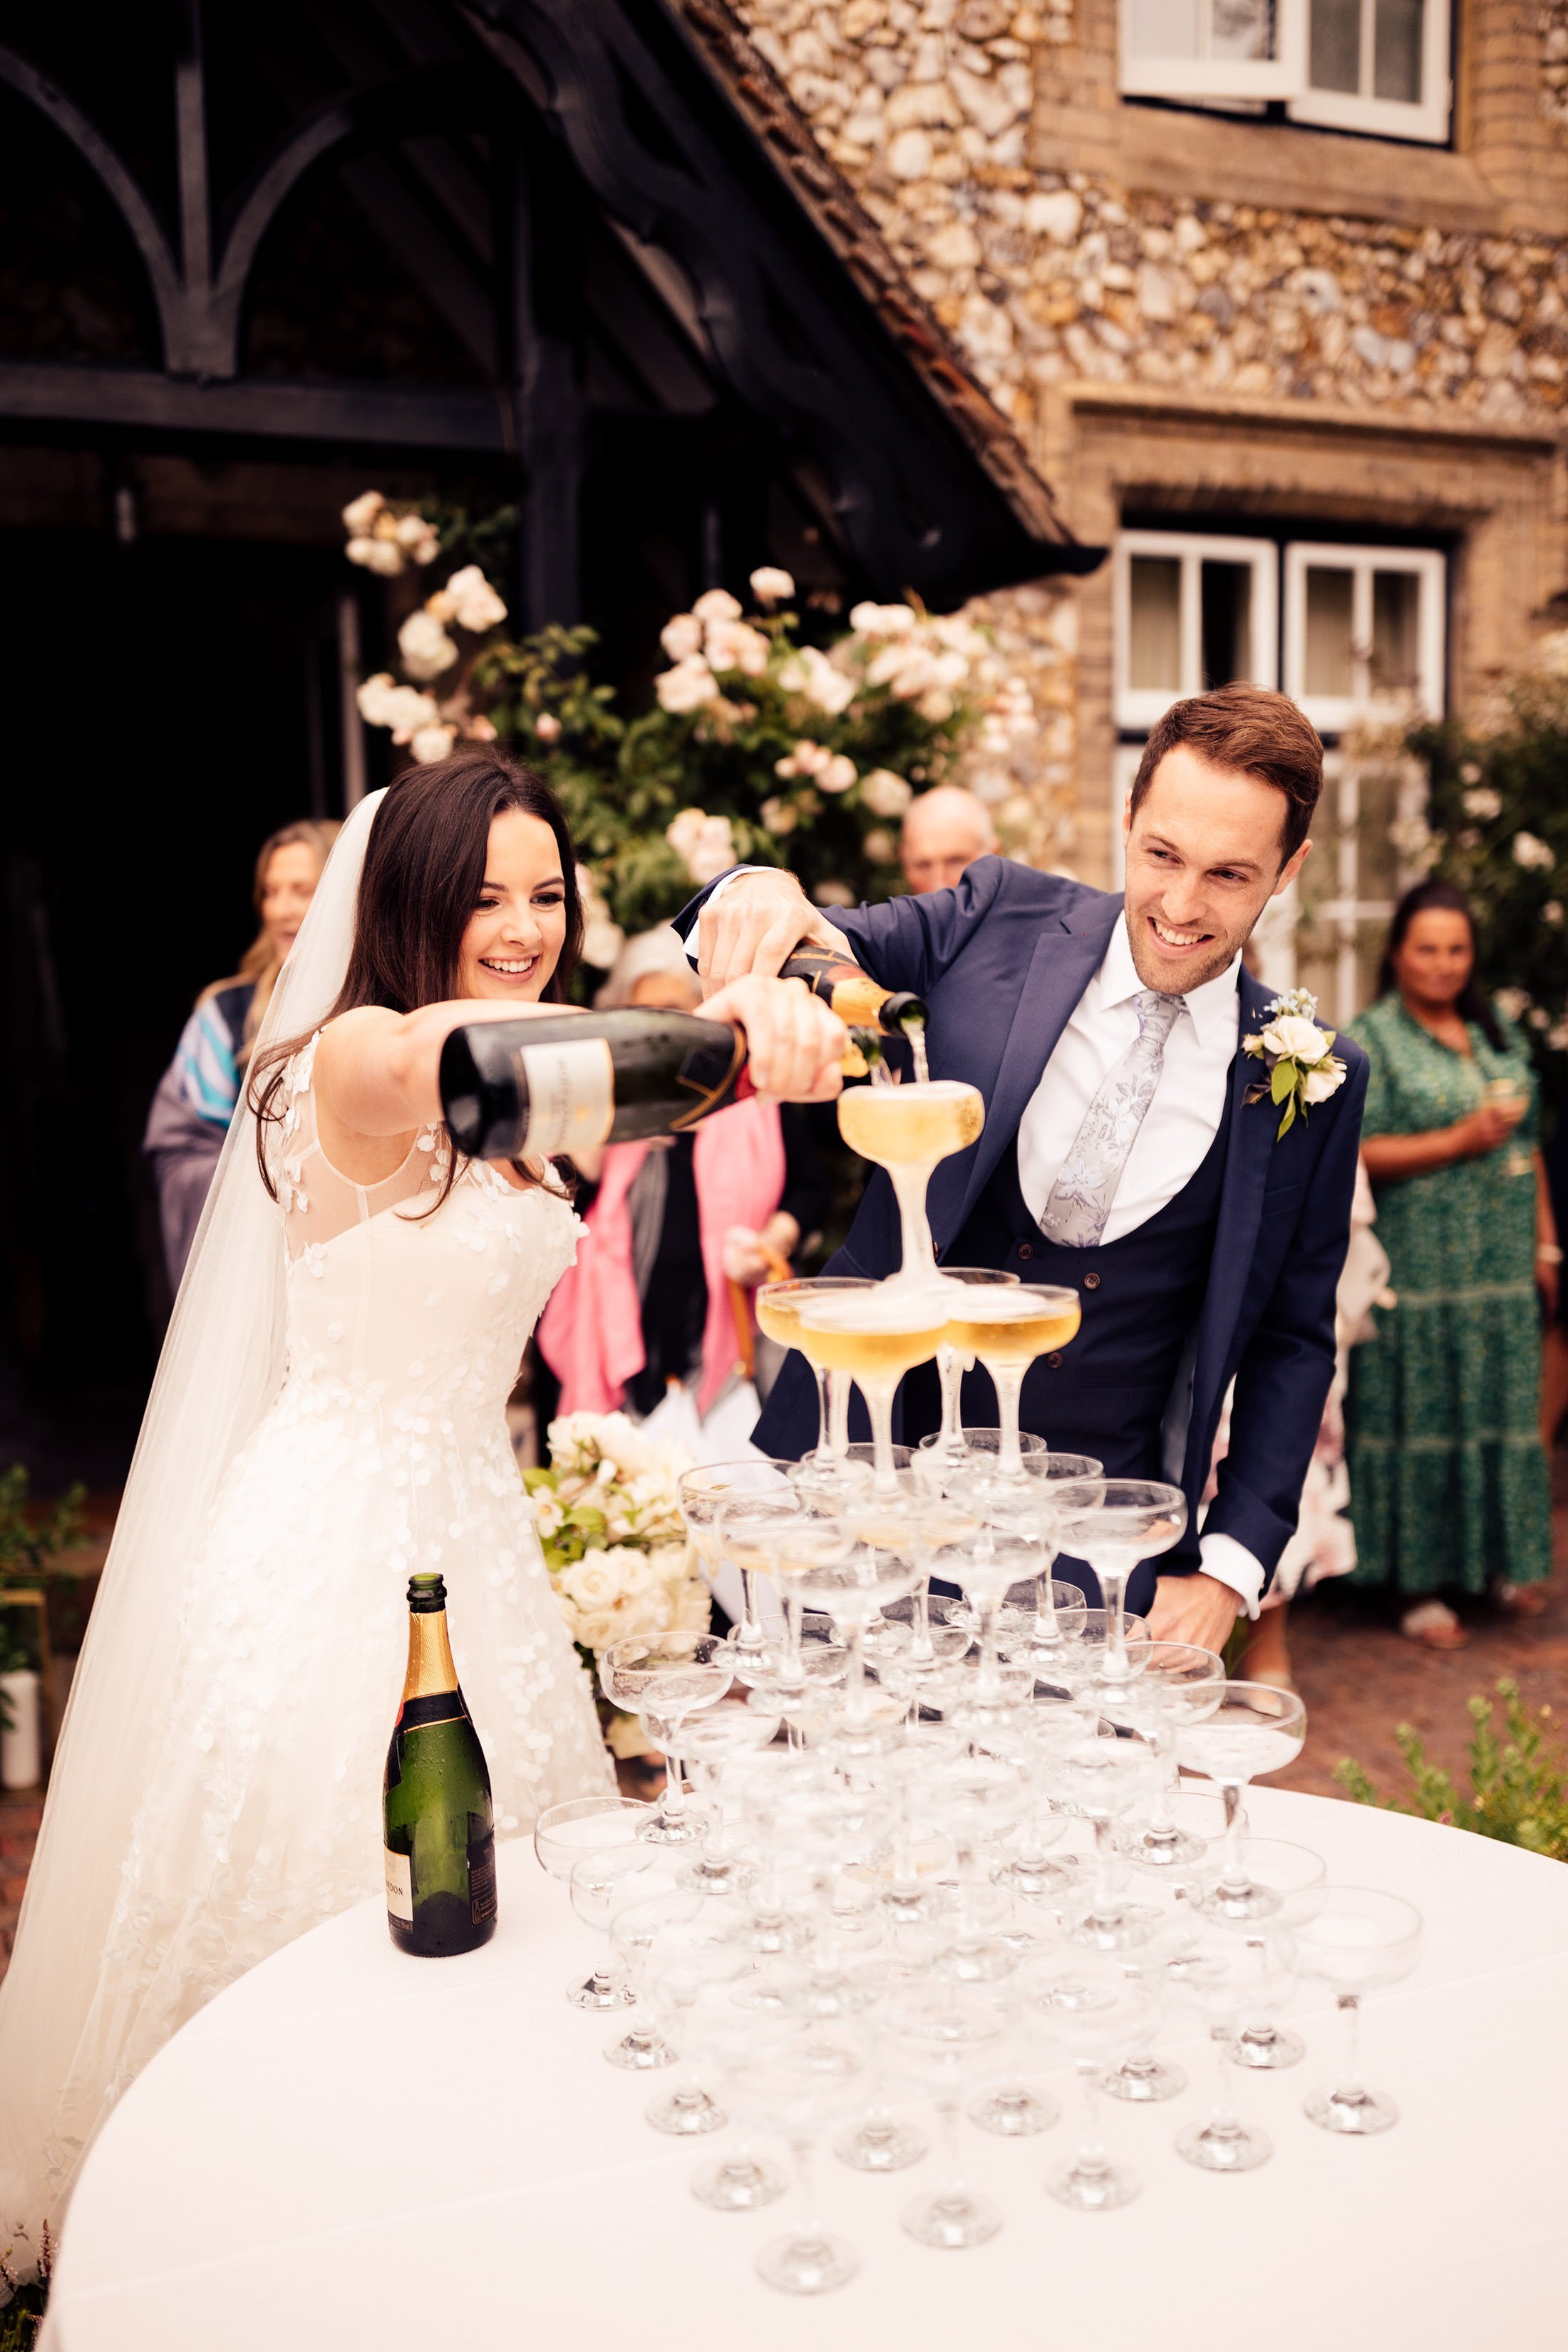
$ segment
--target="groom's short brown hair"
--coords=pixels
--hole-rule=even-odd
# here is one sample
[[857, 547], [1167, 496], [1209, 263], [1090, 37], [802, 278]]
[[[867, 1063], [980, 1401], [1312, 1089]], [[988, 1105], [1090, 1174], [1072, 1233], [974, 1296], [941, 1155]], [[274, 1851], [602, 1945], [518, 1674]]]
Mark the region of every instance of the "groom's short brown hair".
[[1213, 765], [1247, 773], [1282, 792], [1287, 803], [1282, 835], [1281, 866], [1292, 856], [1307, 836], [1323, 782], [1323, 746], [1315, 729], [1289, 697], [1274, 690], [1237, 682], [1175, 703], [1156, 724], [1143, 751], [1131, 791], [1131, 812], [1135, 814], [1163, 757], [1180, 743]]

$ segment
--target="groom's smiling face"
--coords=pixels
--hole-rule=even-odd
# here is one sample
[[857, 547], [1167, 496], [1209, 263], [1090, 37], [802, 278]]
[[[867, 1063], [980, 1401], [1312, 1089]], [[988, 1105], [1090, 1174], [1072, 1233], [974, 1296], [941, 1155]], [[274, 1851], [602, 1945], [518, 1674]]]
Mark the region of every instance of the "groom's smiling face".
[[1282, 864], [1282, 835], [1289, 804], [1281, 790], [1245, 772], [1214, 765], [1180, 742], [1162, 758], [1135, 815], [1125, 820], [1127, 922], [1134, 965], [1144, 986], [1163, 993], [1184, 993], [1223, 971], [1243, 946], [1268, 900], [1286, 887], [1309, 855], [1310, 841]]

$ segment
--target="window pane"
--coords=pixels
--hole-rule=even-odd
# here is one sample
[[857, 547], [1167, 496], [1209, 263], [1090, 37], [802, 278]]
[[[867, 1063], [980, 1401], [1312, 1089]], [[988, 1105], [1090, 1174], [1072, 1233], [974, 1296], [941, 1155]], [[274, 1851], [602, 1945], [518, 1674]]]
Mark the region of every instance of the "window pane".
[[1424, 0], [1376, 0], [1373, 88], [1377, 99], [1411, 103], [1421, 102]]
[[1178, 692], [1182, 689], [1180, 643], [1181, 564], [1177, 558], [1134, 556], [1130, 561], [1130, 622], [1128, 678], [1131, 688]]
[[1359, 89], [1362, 0], [1311, 0], [1309, 79], [1311, 88], [1353, 93]]
[[1371, 659], [1371, 686], [1374, 696], [1401, 697], [1414, 693], [1418, 684], [1417, 636], [1420, 582], [1414, 573], [1375, 571], [1373, 586], [1373, 639]]
[[1308, 696], [1350, 697], [1354, 691], [1352, 641], [1353, 576], [1348, 570], [1309, 567], [1306, 576], [1306, 628], [1304, 690]]
[[1238, 680], [1248, 680], [1254, 676], [1251, 637], [1252, 565], [1230, 562], [1205, 561], [1201, 565], [1203, 687], [1205, 691]]
[[1132, 55], [1142, 57], [1197, 58], [1200, 55], [1200, 0], [1132, 0], [1128, 15], [1128, 38]]
[[1211, 0], [1211, 34], [1209, 53], [1212, 58], [1253, 62], [1271, 60], [1275, 55], [1274, 0]]

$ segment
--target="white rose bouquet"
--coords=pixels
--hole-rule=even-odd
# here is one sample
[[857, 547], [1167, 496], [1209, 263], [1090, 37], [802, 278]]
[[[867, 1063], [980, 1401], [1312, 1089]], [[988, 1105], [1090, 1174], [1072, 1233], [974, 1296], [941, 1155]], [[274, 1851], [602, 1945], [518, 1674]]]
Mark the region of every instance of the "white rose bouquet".
[[[523, 1471], [546, 1561], [568, 1628], [592, 1671], [600, 1654], [623, 1636], [708, 1627], [710, 1596], [686, 1534], [679, 1505], [678, 1480], [692, 1461], [683, 1447], [656, 1444], [622, 1414], [584, 1413], [559, 1418], [549, 1424], [550, 1466]], [[642, 1746], [635, 1721], [610, 1712], [606, 1734], [616, 1753], [633, 1754]]]
[[1287, 1134], [1300, 1109], [1304, 1119], [1309, 1106], [1327, 1099], [1343, 1084], [1347, 1066], [1331, 1053], [1338, 1033], [1317, 1026], [1317, 999], [1307, 990], [1293, 990], [1275, 998], [1265, 1009], [1270, 1019], [1265, 1030], [1244, 1039], [1244, 1052], [1262, 1061], [1269, 1074], [1268, 1083], [1251, 1088], [1244, 1098], [1249, 1105], [1267, 1098], [1284, 1108], [1276, 1140]]

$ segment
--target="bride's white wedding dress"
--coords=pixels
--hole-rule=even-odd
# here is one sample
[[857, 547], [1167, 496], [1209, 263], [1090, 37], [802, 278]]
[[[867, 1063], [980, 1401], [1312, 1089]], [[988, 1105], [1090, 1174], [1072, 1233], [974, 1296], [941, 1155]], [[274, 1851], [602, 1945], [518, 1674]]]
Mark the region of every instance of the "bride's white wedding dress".
[[[0, 1992], [0, 2248], [9, 2226], [58, 2213], [76, 2165], [107, 2108], [179, 2024], [227, 1983], [305, 1929], [382, 1886], [381, 1770], [403, 1681], [408, 1573], [435, 1568], [446, 1580], [454, 1657], [491, 1773], [498, 1835], [519, 1834], [546, 1805], [614, 1786], [590, 1691], [549, 1583], [503, 1412], [530, 1330], [574, 1253], [579, 1223], [565, 1199], [539, 1186], [521, 1191], [492, 1168], [468, 1162], [437, 1206], [448, 1146], [441, 1129], [424, 1130], [399, 1171], [374, 1187], [355, 1186], [327, 1164], [316, 1138], [311, 1045], [289, 1066], [286, 1120], [275, 1152], [285, 1248], [286, 1375], [273, 1402], [231, 1462], [186, 1560], [149, 1687], [142, 1780], [122, 1813], [116, 1879], [108, 1845], [74, 1856], [68, 1834], [42, 1909], [77, 1907], [97, 1948], [60, 1983], [61, 1922], [25, 1911], [12, 1974]], [[60, 1759], [92, 1742], [93, 1674], [114, 1675], [118, 1658], [89, 1651]], [[95, 1921], [92, 1894], [71, 1885], [73, 1858], [108, 1879]]]

